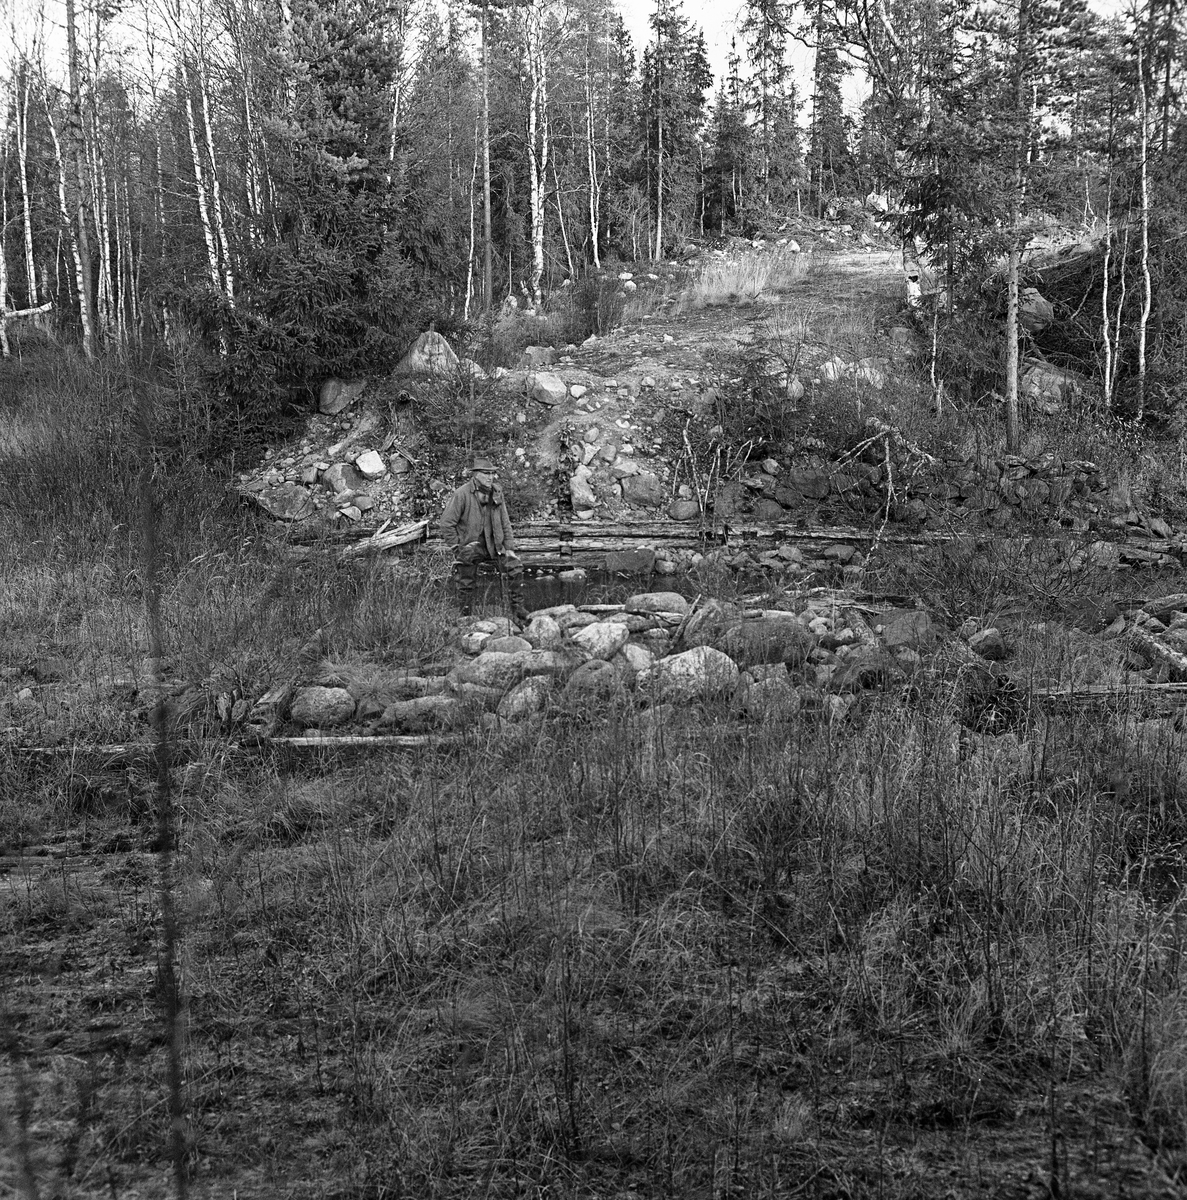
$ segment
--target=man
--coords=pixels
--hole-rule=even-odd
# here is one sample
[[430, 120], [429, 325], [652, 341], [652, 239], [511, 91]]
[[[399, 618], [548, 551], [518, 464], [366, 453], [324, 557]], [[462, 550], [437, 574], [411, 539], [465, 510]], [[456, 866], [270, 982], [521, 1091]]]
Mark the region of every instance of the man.
[[528, 615], [523, 603], [523, 564], [515, 552], [513, 530], [502, 490], [497, 483], [497, 470], [487, 457], [476, 457], [472, 462], [469, 481], [456, 490], [448, 502], [440, 521], [440, 531], [445, 541], [454, 548], [459, 602], [464, 616], [471, 613], [479, 566], [482, 561], [492, 561], [507, 578], [514, 619], [524, 621]]

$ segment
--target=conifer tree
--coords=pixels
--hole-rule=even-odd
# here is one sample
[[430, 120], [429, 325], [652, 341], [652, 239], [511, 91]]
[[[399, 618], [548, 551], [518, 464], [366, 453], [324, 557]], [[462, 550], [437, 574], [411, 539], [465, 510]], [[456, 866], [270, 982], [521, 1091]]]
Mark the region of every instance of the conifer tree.
[[680, 0], [658, 0], [649, 22], [654, 35], [643, 56], [642, 79], [647, 188], [651, 204], [653, 257], [662, 259], [667, 242], [678, 232], [689, 230], [695, 221], [700, 159], [699, 154], [705, 96], [713, 81], [702, 34], [683, 14]]

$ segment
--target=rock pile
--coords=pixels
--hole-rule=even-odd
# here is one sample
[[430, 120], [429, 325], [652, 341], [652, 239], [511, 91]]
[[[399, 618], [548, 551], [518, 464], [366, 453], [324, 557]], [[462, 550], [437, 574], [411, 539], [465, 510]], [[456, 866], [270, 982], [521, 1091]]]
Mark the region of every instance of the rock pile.
[[[676, 592], [648, 592], [633, 596], [621, 605], [561, 606], [539, 610], [521, 627], [505, 617], [467, 619], [459, 628], [456, 659], [423, 674], [408, 671], [368, 685], [365, 692], [333, 668], [269, 693], [246, 714], [245, 731], [263, 740], [288, 728], [368, 734], [419, 733], [521, 722], [553, 707], [579, 717], [627, 700], [646, 709], [711, 701], [726, 702], [741, 719], [782, 720], [807, 710], [833, 718], [845, 715], [863, 692], [905, 683], [941, 644], [954, 641], [929, 613], [916, 609], [870, 609], [842, 596], [809, 597], [791, 609], [749, 609], [715, 599], [693, 605]], [[961, 653], [990, 679], [1007, 650], [999, 631], [969, 623]]]

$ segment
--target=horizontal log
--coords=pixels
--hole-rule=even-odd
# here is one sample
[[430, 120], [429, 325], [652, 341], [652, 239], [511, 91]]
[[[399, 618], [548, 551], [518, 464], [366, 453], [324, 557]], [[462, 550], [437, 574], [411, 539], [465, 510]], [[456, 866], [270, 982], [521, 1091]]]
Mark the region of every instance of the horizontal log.
[[38, 306], [17, 310], [7, 310], [0, 304], [0, 321], [24, 318], [40, 315], [50, 312], [53, 306], [51, 301]]
[[397, 529], [382, 531], [364, 541], [350, 545], [340, 552], [339, 559], [344, 560], [381, 552], [424, 539], [428, 526], [428, 520], [403, 525]]
[[1179, 682], [1187, 681], [1187, 656], [1171, 648], [1144, 630], [1137, 628], [1129, 631], [1125, 636], [1129, 646], [1147, 662], [1154, 666], [1165, 666], [1170, 673], [1173, 681]]
[[271, 746], [300, 749], [364, 748], [369, 749], [407, 749], [457, 744], [465, 738], [462, 733], [448, 734], [402, 735], [352, 735], [273, 737], [262, 743], [260, 748], [265, 749]]

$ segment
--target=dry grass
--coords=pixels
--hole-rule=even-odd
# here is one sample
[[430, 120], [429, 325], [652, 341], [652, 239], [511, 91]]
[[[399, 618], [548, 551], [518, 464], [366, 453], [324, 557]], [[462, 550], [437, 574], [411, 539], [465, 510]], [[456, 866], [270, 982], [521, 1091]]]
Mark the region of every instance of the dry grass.
[[[1065, 1158], [1040, 1170], [1066, 1192], [1155, 1169], [1135, 1151], [1114, 1169], [1100, 1156], [1101, 1120], [1118, 1136], [1117, 1078], [1134, 1121], [1170, 1164], [1182, 1146], [1183, 844], [1187, 836], [1184, 733], [1123, 697], [1109, 709], [1059, 716], [1028, 704], [1003, 736], [977, 734], [961, 723], [962, 668], [940, 655], [903, 689], [863, 696], [842, 720], [810, 704], [785, 722], [743, 722], [727, 704], [655, 711], [632, 702], [579, 713], [559, 707], [513, 730], [473, 731], [456, 748], [398, 754], [245, 757], [210, 737], [176, 767], [178, 903], [185, 930], [187, 1136], [196, 1195], [697, 1197], [1006, 1195], [1019, 1171], [1049, 1160], [1048, 1096], [1088, 1114], [1058, 1128]], [[0, 750], [0, 839], [12, 847], [84, 836], [109, 852], [23, 865], [19, 883], [2, 892], [5, 1080], [28, 1101], [4, 1106], [14, 1136], [0, 1163], [5, 1186], [27, 1166], [45, 1195], [161, 1194], [168, 1139], [154, 948], [160, 925], [141, 816], [152, 799], [137, 771], [83, 789], [81, 763], [40, 763]], [[166, 527], [176, 531], [163, 600], [174, 673], [196, 682], [220, 672], [253, 693], [291, 667], [296, 646], [321, 627], [334, 670], [365, 691], [389, 663], [437, 655], [448, 633], [441, 579], [313, 561], [296, 568], [270, 550], [247, 516], [204, 491], [163, 498]], [[74, 535], [64, 480], [60, 505], [32, 518], [23, 504], [6, 513], [5, 535], [21, 549], [4, 581], [5, 620], [29, 655], [52, 649], [70, 664], [71, 719], [98, 729], [118, 710], [107, 689], [145, 655], [134, 542]], [[993, 555], [935, 562], [933, 591], [988, 618], [1023, 601], [1045, 617], [1067, 597], [1020, 544]], [[1099, 646], [1055, 624], [1014, 638], [1019, 685], [1123, 677]], [[91, 474], [80, 482], [121, 520], [117, 487]]]
[[772, 250], [747, 250], [727, 257], [710, 259], [681, 295], [677, 311], [682, 312], [720, 305], [748, 304], [771, 299], [804, 280], [811, 269], [812, 258], [809, 254], [780, 248]]

